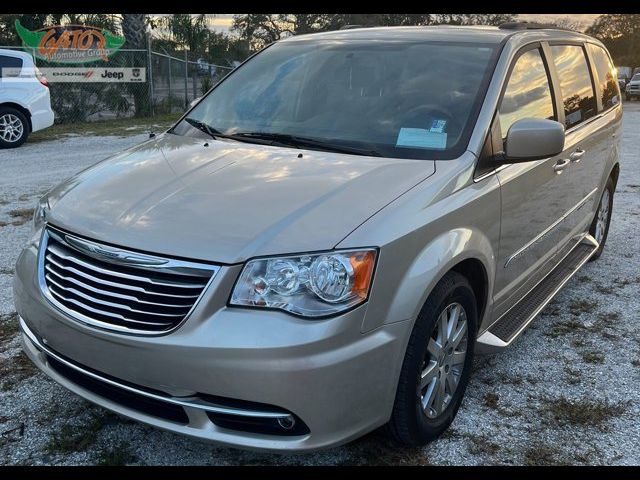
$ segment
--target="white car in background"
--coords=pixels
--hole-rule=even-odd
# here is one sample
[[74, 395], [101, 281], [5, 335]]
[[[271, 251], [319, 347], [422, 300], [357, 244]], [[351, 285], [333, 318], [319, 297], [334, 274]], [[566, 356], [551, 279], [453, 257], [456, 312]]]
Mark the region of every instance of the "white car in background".
[[640, 99], [640, 72], [635, 74], [632, 78], [627, 84], [625, 90], [625, 97], [628, 102], [634, 99]]
[[0, 148], [14, 148], [23, 144], [30, 133], [46, 128], [52, 125], [54, 121], [54, 113], [51, 108], [49, 87], [47, 82], [35, 65], [31, 56], [24, 52], [4, 49], [0, 49]]

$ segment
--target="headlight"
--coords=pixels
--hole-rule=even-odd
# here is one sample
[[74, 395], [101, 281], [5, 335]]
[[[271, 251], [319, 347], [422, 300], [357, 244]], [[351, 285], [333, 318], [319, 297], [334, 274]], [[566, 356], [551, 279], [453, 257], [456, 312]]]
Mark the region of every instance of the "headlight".
[[46, 195], [40, 199], [34, 209], [32, 224], [32, 232], [28, 243], [37, 245], [39, 241], [41, 234], [43, 228], [46, 222], [50, 208], [48, 198]]
[[237, 306], [257, 307], [279, 309], [298, 315], [309, 317], [321, 317], [334, 314], [351, 308], [364, 302], [368, 297], [375, 265], [377, 253], [376, 249], [361, 249], [363, 250], [333, 251], [324, 253], [250, 260], [245, 266], [232, 293], [230, 304]]

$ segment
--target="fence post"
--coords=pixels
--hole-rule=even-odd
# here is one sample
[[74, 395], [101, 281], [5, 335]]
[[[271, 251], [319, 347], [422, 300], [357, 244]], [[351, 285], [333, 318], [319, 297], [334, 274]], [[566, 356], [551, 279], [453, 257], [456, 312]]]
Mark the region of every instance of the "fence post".
[[168, 101], [169, 109], [170, 113], [173, 113], [172, 96], [172, 59], [169, 55], [167, 59], [168, 63]]
[[184, 89], [185, 110], [187, 108], [188, 108], [188, 59], [188, 54], [186, 49], [185, 47], [184, 53], [185, 61], [184, 59], [185, 64]]
[[149, 101], [151, 114], [155, 115], [154, 95], [153, 86], [152, 63], [152, 54], [151, 37], [151, 33], [147, 31], [147, 74], [149, 89]]

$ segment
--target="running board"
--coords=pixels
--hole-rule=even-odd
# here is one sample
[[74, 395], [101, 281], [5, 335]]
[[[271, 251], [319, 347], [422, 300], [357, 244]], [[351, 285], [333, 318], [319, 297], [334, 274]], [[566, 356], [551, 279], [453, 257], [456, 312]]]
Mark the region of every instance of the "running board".
[[477, 351], [487, 353], [505, 348], [514, 341], [572, 277], [593, 255], [597, 250], [600, 244], [590, 235], [586, 235], [564, 258], [559, 264], [526, 295], [515, 305], [489, 327], [477, 340]]

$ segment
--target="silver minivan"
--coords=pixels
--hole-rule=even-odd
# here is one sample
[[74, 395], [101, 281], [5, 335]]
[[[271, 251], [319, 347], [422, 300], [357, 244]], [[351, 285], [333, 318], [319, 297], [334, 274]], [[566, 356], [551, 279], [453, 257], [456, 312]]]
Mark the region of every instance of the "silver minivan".
[[232, 72], [167, 131], [81, 172], [45, 194], [35, 210], [33, 234], [18, 260], [13, 288], [26, 353], [49, 377], [88, 400], [126, 416], [171, 431], [232, 446], [273, 451], [307, 451], [344, 443], [382, 426], [400, 443], [418, 445], [436, 438], [450, 425], [462, 401], [475, 353], [499, 351], [510, 345], [580, 267], [600, 255], [606, 241], [619, 165], [620, 92], [611, 58], [600, 42], [579, 33], [518, 23], [495, 27], [408, 27], [355, 29], [292, 37], [268, 46]]

